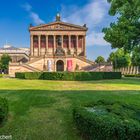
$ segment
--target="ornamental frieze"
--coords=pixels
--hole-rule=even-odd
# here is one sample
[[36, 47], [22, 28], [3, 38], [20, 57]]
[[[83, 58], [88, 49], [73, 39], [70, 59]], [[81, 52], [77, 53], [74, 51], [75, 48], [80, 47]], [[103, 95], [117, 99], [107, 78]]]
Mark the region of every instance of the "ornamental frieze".
[[58, 24], [48, 25], [50, 24], [46, 25], [48, 24], [38, 27], [34, 28], [34, 27], [30, 30], [85, 30], [81, 27], [74, 27], [74, 25], [70, 25]]

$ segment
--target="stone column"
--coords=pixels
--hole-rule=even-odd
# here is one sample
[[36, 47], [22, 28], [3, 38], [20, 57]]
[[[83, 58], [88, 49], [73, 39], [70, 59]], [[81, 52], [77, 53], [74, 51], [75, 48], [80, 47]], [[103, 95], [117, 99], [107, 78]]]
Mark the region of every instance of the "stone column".
[[53, 54], [55, 54], [56, 50], [56, 35], [54, 35], [53, 38], [54, 43], [54, 47], [53, 50], [54, 50]]
[[79, 38], [77, 34], [76, 39], [76, 53], [78, 54], [79, 41], [78, 40]]
[[38, 38], [38, 46], [39, 44], [38, 48], [39, 46], [38, 52], [38, 56], [42, 55], [41, 54], [41, 35], [39, 35]]
[[86, 36], [83, 36], [83, 48], [84, 56], [86, 56], [86, 38], [85, 40]]
[[82, 36], [82, 46], [81, 47], [83, 51], [84, 49], [84, 43], [83, 39], [84, 41], [84, 36]]
[[34, 49], [33, 46], [34, 48], [33, 43], [33, 35], [30, 35], [30, 56], [34, 56]]
[[46, 49], [45, 56], [48, 52], [48, 35], [46, 35]]
[[69, 35], [69, 49], [71, 49], [71, 35]]
[[61, 37], [62, 41], [61, 47], [64, 48], [63, 43], [63, 36], [64, 38], [63, 34]]

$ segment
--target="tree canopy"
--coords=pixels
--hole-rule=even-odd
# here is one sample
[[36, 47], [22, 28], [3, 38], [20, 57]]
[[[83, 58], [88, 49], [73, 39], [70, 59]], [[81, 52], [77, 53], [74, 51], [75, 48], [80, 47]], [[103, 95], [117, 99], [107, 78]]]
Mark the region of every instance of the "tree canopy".
[[95, 61], [97, 63], [104, 63], [105, 61], [104, 57], [100, 56], [99, 55]]
[[8, 69], [9, 62], [11, 61], [11, 57], [7, 54], [3, 54], [1, 57], [0, 64], [0, 68], [4, 70]]
[[138, 47], [136, 47], [132, 53], [132, 65], [136, 66], [140, 66], [140, 46]]
[[109, 56], [108, 60], [106, 61], [111, 62], [113, 63], [113, 67], [116, 68], [120, 68], [129, 66], [131, 63], [131, 58], [129, 53], [125, 53], [123, 49], [119, 49], [115, 52], [112, 52]]
[[105, 33], [105, 37], [104, 38], [107, 42], [111, 43], [112, 48], [123, 48], [125, 52], [126, 51], [131, 52], [135, 47], [140, 46], [140, 0], [108, 0], [108, 1], [111, 5], [109, 12], [110, 15], [112, 16], [116, 16], [118, 17], [116, 22], [112, 23], [111, 23], [109, 28], [104, 28], [103, 31]]

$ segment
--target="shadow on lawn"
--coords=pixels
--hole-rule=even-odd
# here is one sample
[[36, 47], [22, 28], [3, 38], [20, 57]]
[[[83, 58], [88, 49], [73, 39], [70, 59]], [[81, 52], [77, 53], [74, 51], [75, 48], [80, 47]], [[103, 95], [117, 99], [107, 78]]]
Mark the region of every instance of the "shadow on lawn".
[[[25, 110], [32, 106], [33, 107], [39, 107], [43, 108], [44, 107], [48, 107], [62, 99], [63, 101], [63, 98], [67, 98], [69, 101], [70, 105], [76, 105], [88, 102], [95, 101], [102, 99], [112, 100], [116, 101], [117, 100], [124, 102], [135, 104], [140, 104], [139, 99], [140, 101], [140, 90], [120, 90], [110, 91], [86, 90], [61, 90], [63, 91], [57, 90], [0, 90], [0, 96], [7, 98], [9, 101], [11, 106], [17, 110], [18, 107], [20, 111], [20, 106], [24, 106], [26, 108]], [[25, 111], [22, 110], [23, 114], [27, 111]]]
[[120, 86], [120, 84], [124, 85], [128, 84], [131, 85], [129, 84], [133, 85], [137, 85], [135, 86], [139, 85], [140, 87], [140, 78], [121, 78], [123, 79], [119, 79], [113, 80], [114, 79], [110, 80], [112, 79], [108, 80], [99, 80], [95, 81], [97, 80], [91, 81], [78, 81], [78, 82], [83, 83], [87, 83], [94, 84], [92, 83], [100, 84], [104, 84], [102, 85], [107, 84], [117, 84], [115, 85], [119, 84]]

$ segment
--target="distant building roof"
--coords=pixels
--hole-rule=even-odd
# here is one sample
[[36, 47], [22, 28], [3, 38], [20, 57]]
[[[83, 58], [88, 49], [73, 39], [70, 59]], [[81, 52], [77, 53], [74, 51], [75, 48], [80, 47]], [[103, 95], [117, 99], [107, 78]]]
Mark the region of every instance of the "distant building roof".
[[30, 52], [29, 48], [17, 48], [13, 46], [9, 45], [4, 45], [4, 47], [2, 48], [0, 48], [0, 53], [25, 53], [29, 55], [29, 50]]
[[11, 47], [5, 48], [0, 48], [0, 50], [20, 50], [20, 49], [12, 46]]

